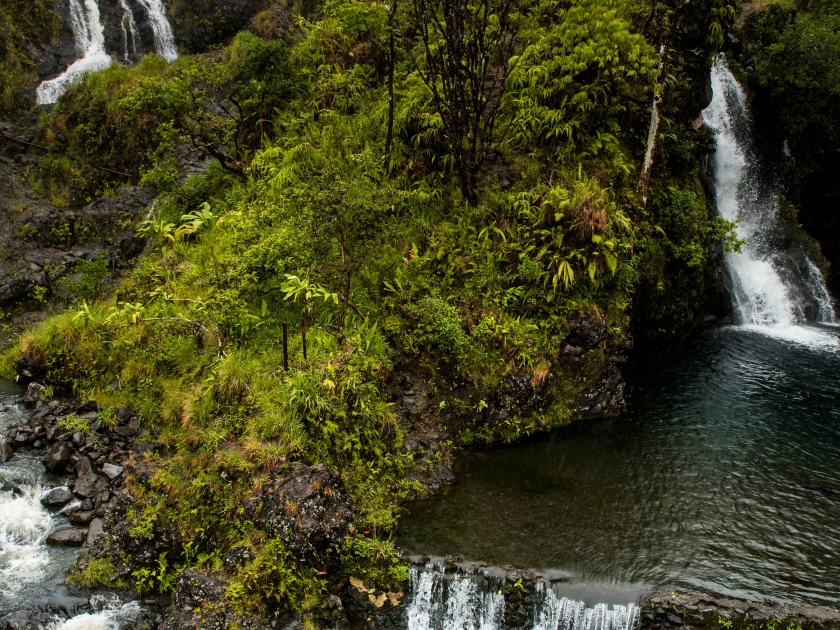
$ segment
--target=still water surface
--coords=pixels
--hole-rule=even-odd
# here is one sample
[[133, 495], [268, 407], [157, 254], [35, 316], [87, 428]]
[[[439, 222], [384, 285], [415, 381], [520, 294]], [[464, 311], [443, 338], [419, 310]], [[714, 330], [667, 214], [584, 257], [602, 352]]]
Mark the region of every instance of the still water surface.
[[723, 595], [812, 603], [836, 607], [840, 600], [840, 352], [832, 336], [815, 335], [812, 345], [785, 341], [739, 327], [710, 332], [687, 342], [638, 344], [627, 371], [629, 412], [620, 418], [578, 422], [547, 436], [516, 445], [466, 451], [460, 462], [459, 483], [445, 496], [408, 505], [409, 513], [401, 522], [398, 543], [415, 553], [460, 554], [470, 560], [568, 570], [583, 580], [646, 585]]

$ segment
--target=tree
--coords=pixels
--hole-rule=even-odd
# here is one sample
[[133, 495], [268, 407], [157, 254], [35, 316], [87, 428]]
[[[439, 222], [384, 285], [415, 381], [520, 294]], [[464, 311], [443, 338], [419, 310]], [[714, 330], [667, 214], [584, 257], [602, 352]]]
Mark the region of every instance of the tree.
[[511, 58], [516, 47], [516, 0], [414, 0], [415, 18], [424, 53], [419, 73], [431, 92], [434, 109], [441, 118], [449, 147], [458, 173], [462, 194], [471, 201], [476, 201], [477, 176], [481, 167], [502, 137], [497, 125], [507, 77], [513, 66]]

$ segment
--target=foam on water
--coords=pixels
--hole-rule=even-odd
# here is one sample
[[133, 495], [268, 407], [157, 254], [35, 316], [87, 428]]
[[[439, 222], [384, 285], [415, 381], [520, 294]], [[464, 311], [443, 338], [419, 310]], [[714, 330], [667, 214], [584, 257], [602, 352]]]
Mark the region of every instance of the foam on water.
[[69, 86], [75, 83], [87, 72], [103, 69], [111, 64], [111, 58], [104, 50], [104, 32], [100, 20], [99, 8], [96, 0], [84, 0], [84, 5], [80, 4], [79, 0], [70, 0], [70, 26], [76, 41], [77, 47], [84, 55], [72, 64], [58, 77], [41, 83], [37, 89], [37, 104], [53, 104], [67, 90]]
[[141, 610], [136, 601], [123, 604], [116, 600], [98, 599], [94, 597], [90, 602], [97, 612], [82, 614], [66, 620], [58, 620], [50, 626], [48, 630], [118, 630], [121, 626], [121, 622], [133, 620]]
[[836, 321], [833, 306], [821, 274], [805, 252], [799, 249], [787, 250], [779, 244], [778, 193], [760, 181], [752, 151], [745, 94], [727, 66], [725, 58], [720, 56], [711, 72], [713, 99], [703, 113], [704, 120], [716, 131], [716, 152], [712, 161], [718, 212], [726, 219], [738, 222], [737, 233], [745, 242], [741, 252], [728, 252], [724, 258], [731, 277], [734, 309], [741, 325], [750, 330], [788, 341], [819, 347], [837, 347], [837, 338], [830, 333], [802, 326], [809, 323]]
[[0, 594], [8, 597], [19, 591], [26, 584], [36, 582], [44, 579], [44, 570], [49, 560], [44, 541], [51, 528], [51, 518], [41, 505], [39, 499], [41, 492], [40, 488], [23, 486], [21, 495], [14, 496], [12, 492], [0, 492]]

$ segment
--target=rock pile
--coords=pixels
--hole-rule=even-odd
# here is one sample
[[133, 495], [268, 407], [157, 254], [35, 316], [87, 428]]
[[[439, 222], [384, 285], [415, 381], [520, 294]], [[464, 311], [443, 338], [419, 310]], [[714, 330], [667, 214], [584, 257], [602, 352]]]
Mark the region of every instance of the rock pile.
[[22, 401], [33, 409], [26, 421], [10, 426], [4, 440], [0, 440], [0, 460], [5, 461], [16, 452], [40, 458], [48, 472], [55, 476], [57, 487], [42, 497], [41, 502], [47, 508], [54, 511], [62, 510], [71, 522], [48, 535], [47, 543], [51, 545], [70, 546], [90, 545], [98, 534], [102, 534], [106, 510], [113, 497], [122, 491], [125, 463], [132, 450], [154, 450], [155, 445], [143, 439], [139, 417], [127, 408], [120, 409], [114, 416], [100, 417], [100, 410], [94, 402], [41, 401], [43, 386], [36, 382], [30, 382]]

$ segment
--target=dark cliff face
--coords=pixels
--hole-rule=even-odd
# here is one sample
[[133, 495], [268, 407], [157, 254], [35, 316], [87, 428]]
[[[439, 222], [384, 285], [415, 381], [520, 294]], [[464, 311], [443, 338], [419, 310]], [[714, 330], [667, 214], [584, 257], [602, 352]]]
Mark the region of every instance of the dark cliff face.
[[253, 16], [270, 4], [265, 0], [167, 0], [167, 12], [174, 31], [179, 50], [183, 53], [198, 53], [206, 50], [213, 45], [228, 40], [245, 27]]

